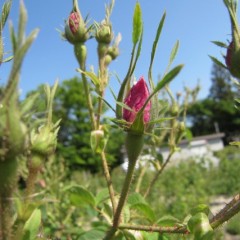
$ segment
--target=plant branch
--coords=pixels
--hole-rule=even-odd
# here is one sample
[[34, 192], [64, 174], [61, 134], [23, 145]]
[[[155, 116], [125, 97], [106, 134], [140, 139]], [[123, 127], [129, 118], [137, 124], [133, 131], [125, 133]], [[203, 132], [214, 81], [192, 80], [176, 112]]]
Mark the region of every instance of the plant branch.
[[101, 154], [102, 163], [104, 172], [104, 174], [108, 187], [110, 198], [112, 205], [113, 211], [113, 215], [115, 214], [116, 210], [116, 204], [114, 190], [112, 183], [111, 177], [109, 172], [108, 167], [106, 156], [104, 150]]
[[156, 226], [138, 225], [124, 224], [119, 226], [119, 229], [123, 229], [134, 230], [140, 231], [153, 232], [164, 233], [168, 233], [177, 234], [175, 233], [184, 234], [189, 234], [189, 232], [186, 228], [186, 227], [179, 226], [167, 227]]
[[216, 228], [222, 224], [227, 221], [239, 212], [240, 212], [240, 194], [237, 194], [220, 212], [213, 217], [210, 221], [212, 228]]
[[136, 163], [137, 158], [135, 161], [129, 161], [129, 164], [127, 173], [123, 186], [118, 204], [114, 217], [113, 221], [113, 225], [112, 227], [105, 237], [104, 240], [111, 240], [117, 230], [119, 225], [121, 221], [121, 216], [122, 210], [125, 204], [128, 194], [129, 190], [132, 180], [134, 170]]
[[166, 160], [162, 166], [159, 170], [160, 171], [157, 171], [154, 177], [150, 183], [144, 195], [145, 199], [147, 197], [153, 187], [157, 180], [160, 174], [162, 173], [166, 166], [169, 162], [171, 158], [174, 153], [174, 150], [171, 150]]

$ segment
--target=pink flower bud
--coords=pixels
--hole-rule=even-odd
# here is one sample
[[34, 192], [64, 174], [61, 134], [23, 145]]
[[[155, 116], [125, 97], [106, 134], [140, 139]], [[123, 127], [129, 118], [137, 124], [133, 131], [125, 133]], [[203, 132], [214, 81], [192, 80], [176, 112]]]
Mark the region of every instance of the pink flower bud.
[[68, 22], [70, 29], [73, 35], [74, 34], [77, 32], [79, 25], [80, 20], [80, 16], [78, 12], [72, 12], [69, 17]]
[[[139, 80], [131, 89], [124, 101], [125, 104], [133, 110], [134, 111], [128, 111], [130, 110], [124, 108], [123, 111], [123, 117], [126, 121], [131, 123], [135, 120], [137, 112], [142, 108], [146, 101], [149, 96], [149, 91], [146, 83], [143, 77], [142, 76]], [[148, 123], [150, 119], [150, 115], [151, 103], [150, 101], [146, 106], [143, 113], [143, 119], [144, 123]]]

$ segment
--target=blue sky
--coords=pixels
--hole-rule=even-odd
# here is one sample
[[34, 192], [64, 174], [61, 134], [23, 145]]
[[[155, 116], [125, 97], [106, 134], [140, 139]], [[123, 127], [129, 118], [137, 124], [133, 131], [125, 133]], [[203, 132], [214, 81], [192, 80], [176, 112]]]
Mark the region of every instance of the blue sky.
[[[153, 77], [157, 80], [158, 75], [163, 74], [167, 65], [169, 56], [172, 48], [178, 39], [180, 43], [179, 51], [173, 66], [181, 63], [185, 65], [182, 71], [170, 85], [174, 92], [181, 91], [184, 86], [194, 87], [199, 79], [202, 88], [198, 98], [203, 98], [207, 96], [209, 88], [211, 84], [211, 71], [212, 63], [208, 55], [212, 55], [222, 60], [221, 51], [225, 54], [224, 50], [211, 43], [211, 41], [216, 40], [225, 42], [230, 39], [230, 35], [231, 31], [229, 17], [222, 0], [196, 0], [192, 1], [186, 0], [139, 0], [142, 10], [144, 26], [144, 33], [141, 57], [136, 68], [135, 75], [137, 79], [141, 76], [147, 77], [149, 63], [152, 44], [159, 21], [164, 11], [167, 13], [165, 23], [159, 44], [153, 69]], [[40, 29], [39, 35], [33, 44], [24, 61], [21, 73], [21, 79], [20, 86], [23, 96], [29, 91], [35, 89], [39, 84], [46, 83], [53, 84], [57, 78], [61, 81], [71, 78], [78, 74], [75, 70], [78, 66], [73, 53], [73, 47], [69, 44], [61, 39], [57, 29], [63, 30], [64, 21], [68, 16], [72, 8], [72, 0], [53, 0], [49, 1], [45, 0], [24, 0], [28, 13], [27, 33], [36, 28]], [[114, 9], [111, 18], [115, 35], [119, 32], [122, 34], [122, 41], [120, 44], [120, 50], [121, 54], [115, 62], [111, 64], [109, 70], [113, 72], [117, 72], [121, 80], [125, 75], [128, 67], [132, 45], [131, 41], [132, 21], [132, 16], [136, 0], [116, 0]], [[91, 20], [101, 21], [104, 17], [105, 10], [103, 5], [109, 1], [97, 0], [79, 1], [79, 5], [83, 16], [89, 15]], [[87, 66], [94, 65], [97, 70], [96, 45], [94, 39], [87, 43], [89, 50], [89, 57], [87, 62]], [[0, 85], [6, 81], [10, 69], [11, 63], [6, 63], [0, 67]], [[17, 25], [19, 4], [19, 0], [14, 0], [10, 18], [16, 28]], [[10, 51], [11, 47], [9, 39], [8, 27], [6, 27], [4, 33], [5, 51]], [[110, 85], [116, 93], [119, 87], [115, 78], [110, 79]], [[109, 92], [105, 96], [109, 98]]]

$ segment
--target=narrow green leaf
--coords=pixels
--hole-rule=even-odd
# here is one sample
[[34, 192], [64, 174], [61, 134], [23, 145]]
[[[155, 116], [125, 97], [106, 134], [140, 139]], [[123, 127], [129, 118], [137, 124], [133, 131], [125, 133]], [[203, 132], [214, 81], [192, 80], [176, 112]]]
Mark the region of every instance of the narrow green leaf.
[[27, 221], [24, 226], [23, 231], [23, 235], [22, 240], [34, 240], [38, 237], [37, 236], [41, 223], [41, 211], [39, 209], [35, 209], [28, 220]]
[[21, 102], [21, 106], [20, 111], [21, 109], [21, 114], [22, 116], [26, 114], [28, 114], [28, 112], [30, 112], [32, 108], [33, 107], [36, 100], [39, 96], [39, 93], [37, 92], [33, 94], [24, 99], [25, 100]]
[[135, 8], [133, 18], [133, 24], [132, 41], [135, 46], [139, 40], [140, 36], [141, 36], [142, 28], [142, 15], [141, 8], [139, 2], [137, 2], [135, 6]]
[[114, 92], [112, 88], [110, 86], [109, 88], [111, 93], [115, 101], [117, 101], [117, 97]]
[[25, 7], [23, 1], [20, 1], [20, 9], [19, 14], [18, 31], [18, 37], [17, 41], [18, 43], [18, 47], [22, 47], [21, 46], [24, 41], [25, 35], [25, 30], [27, 19], [27, 12]]
[[130, 75], [131, 77], [134, 71], [138, 60], [141, 52], [142, 41], [143, 37], [143, 29], [140, 37], [140, 40], [138, 46], [136, 55], [131, 68]]
[[12, 0], [8, 0], [10, 1], [6, 1], [3, 5], [0, 19], [0, 32], [2, 31], [5, 25], [9, 15], [12, 3]]
[[183, 67], [183, 65], [179, 65], [177, 66], [167, 73], [163, 78], [157, 85], [153, 92], [153, 94], [154, 94], [161, 90], [164, 86], [172, 81], [179, 73]]
[[225, 65], [220, 61], [216, 58], [212, 56], [209, 55], [209, 56], [213, 62], [219, 66], [224, 68], [227, 69], [226, 65]]
[[219, 41], [213, 41], [211, 42], [220, 47], [228, 48], [226, 47], [228, 47], [227, 44]]
[[134, 112], [134, 110], [130, 108], [130, 107], [125, 104], [121, 102], [116, 101], [118, 102], [115, 103], [123, 108], [128, 110], [129, 111]]
[[154, 120], [149, 122], [149, 124], [161, 123], [165, 121], [168, 121], [174, 119], [174, 117], [165, 117], [167, 118], [162, 118]]
[[155, 54], [157, 47], [158, 42], [161, 34], [164, 23], [166, 17], [166, 13], [165, 11], [159, 23], [157, 31], [154, 42], [153, 43], [151, 54], [151, 58], [149, 70], [151, 70], [155, 55]]
[[17, 45], [17, 41], [16, 36], [12, 22], [10, 22], [9, 27], [9, 29], [11, 40], [13, 52], [14, 54], [16, 51]]
[[2, 63], [5, 63], [11, 61], [13, 58], [13, 56], [9, 56], [11, 57], [8, 57], [4, 59], [3, 59]]
[[177, 41], [174, 46], [171, 52], [168, 66], [170, 67], [176, 56], [179, 48], [179, 41]]
[[95, 93], [98, 97], [102, 99], [105, 104], [115, 113], [115, 110], [108, 101], [101, 96], [99, 94]]
[[27, 51], [30, 47], [32, 43], [36, 37], [38, 33], [38, 29], [37, 29], [33, 31], [32, 32], [28, 37], [22, 46], [22, 47], [17, 50], [14, 57], [13, 66], [11, 70], [11, 72], [9, 76], [8, 83], [6, 89], [5, 95], [12, 95], [12, 92], [15, 91], [14, 85], [16, 84], [16, 77], [19, 72], [24, 57]]
[[78, 72], [82, 73], [91, 79], [91, 80], [96, 87], [100, 86], [100, 81], [98, 77], [92, 72], [87, 72], [80, 70], [82, 69], [77, 69]]

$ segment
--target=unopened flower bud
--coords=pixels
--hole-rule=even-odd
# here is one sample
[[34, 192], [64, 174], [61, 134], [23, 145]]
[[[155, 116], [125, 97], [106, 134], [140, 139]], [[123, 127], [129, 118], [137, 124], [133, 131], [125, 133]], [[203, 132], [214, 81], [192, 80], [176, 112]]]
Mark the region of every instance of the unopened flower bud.
[[109, 47], [108, 52], [108, 53], [111, 57], [113, 61], [114, 60], [119, 56], [119, 48], [115, 46], [111, 47]]
[[171, 110], [171, 115], [175, 117], [179, 114], [179, 107], [177, 103], [174, 103], [172, 106], [170, 112]]
[[104, 135], [104, 131], [102, 130], [95, 130], [91, 132], [91, 147], [93, 152], [96, 153], [94, 152], [100, 153], [104, 150], [106, 143], [105, 137]]
[[[128, 107], [132, 109], [132, 111], [129, 110], [125, 108], [123, 110], [123, 119], [130, 123], [134, 122], [135, 119], [138, 112], [144, 105], [149, 96], [149, 91], [146, 83], [143, 77], [141, 77], [137, 83], [131, 88], [127, 96], [124, 101], [124, 102]], [[148, 123], [150, 119], [151, 102], [149, 102], [146, 106], [143, 112], [143, 119], [144, 123]]]
[[47, 125], [45, 125], [41, 127], [36, 131], [32, 131], [31, 134], [31, 143], [32, 145], [31, 149], [32, 153], [34, 153], [45, 156], [52, 154], [55, 150], [57, 143], [57, 133], [59, 128], [55, 129], [52, 128]]
[[99, 43], [110, 44], [113, 38], [113, 36], [112, 27], [110, 23], [106, 23], [104, 22], [97, 28], [96, 35], [96, 39]]
[[66, 22], [65, 27], [65, 36], [68, 41], [73, 44], [86, 42], [85, 41], [89, 38], [88, 30], [86, 26], [86, 24], [82, 18], [80, 12], [76, 10], [73, 10], [70, 14], [70, 15]]

